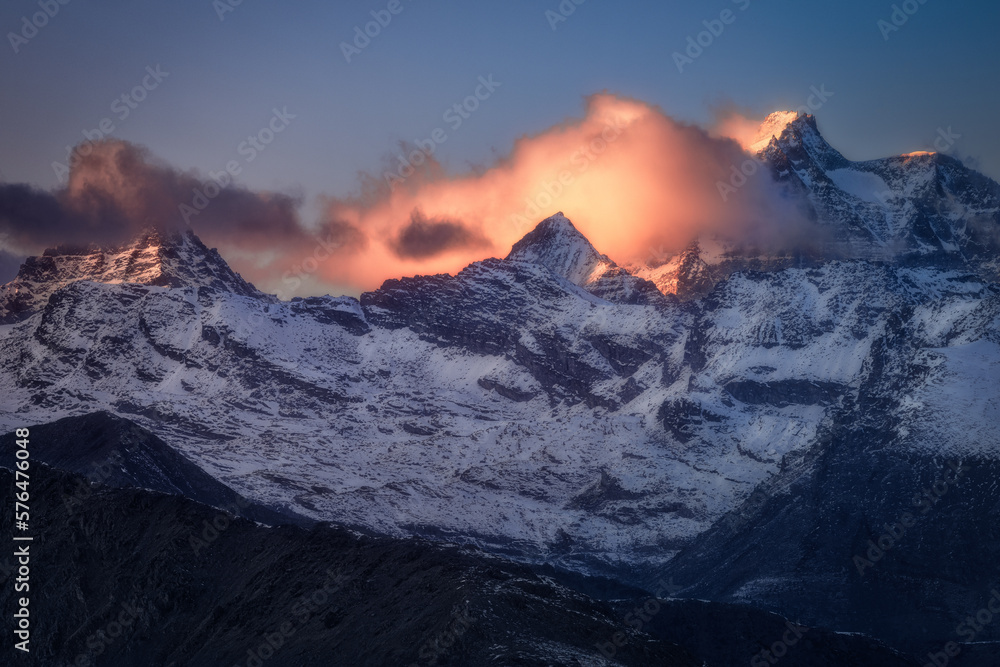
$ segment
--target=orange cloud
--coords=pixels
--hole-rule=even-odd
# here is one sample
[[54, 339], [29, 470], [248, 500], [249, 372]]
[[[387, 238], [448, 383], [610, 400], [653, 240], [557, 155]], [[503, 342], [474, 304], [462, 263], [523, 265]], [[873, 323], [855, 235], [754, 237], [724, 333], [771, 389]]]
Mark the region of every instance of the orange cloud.
[[[620, 264], [641, 263], [665, 251], [680, 250], [699, 234], [712, 233], [760, 244], [780, 244], [801, 230], [801, 213], [762, 169], [733, 195], [721, 198], [719, 188], [748, 157], [738, 142], [674, 120], [658, 108], [638, 100], [602, 93], [587, 98], [583, 115], [517, 140], [508, 154], [483, 170], [449, 176], [431, 156], [404, 179], [396, 159], [388, 160], [386, 174], [364, 176], [360, 194], [351, 198], [323, 198], [323, 217], [312, 231], [301, 223], [297, 199], [278, 193], [254, 192], [231, 185], [219, 188], [195, 172], [182, 172], [155, 160], [145, 149], [117, 140], [97, 142], [74, 164], [66, 188], [49, 194], [23, 185], [0, 185], [0, 229], [22, 244], [121, 240], [143, 227], [184, 228], [187, 208], [193, 228], [209, 245], [217, 245], [234, 267], [263, 289], [287, 298], [319, 291], [359, 292], [376, 288], [385, 280], [409, 275], [453, 272], [490, 255], [505, 256], [512, 245], [543, 219], [562, 210], [598, 249]], [[732, 136], [749, 133], [747, 121], [732, 121]], [[196, 191], [209, 192], [199, 209], [192, 209]]]
[[[366, 200], [329, 200], [328, 219], [357, 230], [370, 241], [363, 250], [353, 246], [318, 268], [323, 280], [370, 290], [389, 277], [455, 271], [491, 253], [502, 255], [540, 220], [562, 210], [599, 250], [620, 263], [641, 262], [651, 256], [651, 249], [681, 249], [699, 233], [714, 232], [736, 237], [795, 224], [799, 212], [776, 193], [770, 178], [763, 173], [726, 202], [720, 197], [717, 183], [729, 179], [732, 168], [748, 159], [737, 142], [709, 135], [705, 130], [673, 120], [654, 105], [608, 93], [587, 97], [585, 115], [516, 141], [511, 152], [484, 171], [447, 177], [432, 159], [404, 180], [397, 161], [385, 175], [371, 176]], [[415, 213], [431, 220], [446, 220], [460, 226], [461, 237], [483, 242], [422, 245], [422, 253], [400, 253], [396, 242], [409, 227]]]

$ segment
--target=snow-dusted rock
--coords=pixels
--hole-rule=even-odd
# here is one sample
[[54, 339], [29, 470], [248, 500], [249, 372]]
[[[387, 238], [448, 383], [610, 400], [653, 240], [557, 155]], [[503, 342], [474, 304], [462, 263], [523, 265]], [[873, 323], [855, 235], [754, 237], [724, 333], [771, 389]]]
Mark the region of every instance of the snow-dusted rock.
[[[394, 279], [359, 299], [323, 297], [280, 302], [253, 289], [191, 235], [145, 237], [114, 251], [52, 252], [29, 261], [3, 293], [8, 322], [0, 326], [0, 426], [14, 427], [102, 409], [125, 416], [150, 429], [241, 494], [310, 516], [396, 534], [421, 534], [470, 541], [516, 557], [596, 571], [662, 564], [779, 470], [784, 456], [825, 445], [828, 425], [876, 387], [899, 426], [888, 445], [911, 450], [939, 447], [997, 458], [995, 413], [1000, 391], [989, 379], [998, 361], [998, 295], [992, 278], [998, 185], [943, 156], [908, 157], [852, 164], [825, 145], [808, 116], [793, 119], [760, 153], [779, 177], [807, 192], [818, 217], [851, 252], [816, 258], [807, 266], [730, 255], [722, 271], [723, 251], [703, 239], [675, 263], [680, 273], [638, 277], [598, 252], [561, 214], [543, 221], [503, 258], [478, 261], [457, 274]], [[894, 194], [884, 204], [861, 195], [884, 182]], [[966, 412], [947, 412], [958, 396]]]

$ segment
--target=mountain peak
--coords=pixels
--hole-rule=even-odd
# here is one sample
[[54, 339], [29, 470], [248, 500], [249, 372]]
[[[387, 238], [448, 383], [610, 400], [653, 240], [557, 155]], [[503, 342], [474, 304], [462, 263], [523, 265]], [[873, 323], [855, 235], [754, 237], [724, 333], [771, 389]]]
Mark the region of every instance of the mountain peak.
[[555, 214], [545, 219], [538, 224], [535, 228], [547, 228], [558, 229], [570, 233], [580, 234], [570, 220], [566, 217], [561, 210]]
[[748, 151], [755, 154], [765, 149], [770, 143], [772, 139], [778, 139], [789, 126], [805, 116], [797, 111], [777, 111], [768, 115], [761, 124], [755, 137], [748, 147]]
[[590, 241], [560, 212], [541, 222], [512, 247], [506, 261], [526, 262], [546, 267], [555, 274], [604, 300], [619, 303], [659, 304], [663, 302], [664, 296], [652, 282], [636, 276], [596, 250]]
[[590, 242], [561, 211], [540, 223], [513, 246], [505, 260], [527, 262], [544, 266], [573, 283], [584, 286], [594, 281], [610, 269], [616, 268], [616, 264], [608, 258], [597, 251]]
[[757, 134], [751, 143], [746, 146], [747, 150], [755, 155], [764, 151], [770, 146], [772, 139], [781, 144], [795, 144], [802, 142], [832, 150], [821, 135], [817, 126], [815, 116], [792, 110], [794, 111], [777, 111], [768, 115], [758, 128]]
[[755, 142], [748, 147], [749, 151], [756, 155], [768, 157], [774, 162], [781, 161], [780, 154], [796, 162], [806, 158], [824, 170], [837, 169], [847, 165], [847, 160], [825, 140], [818, 129], [815, 116], [794, 111], [771, 113], [762, 124]]
[[80, 281], [114, 284], [128, 283], [166, 287], [209, 287], [248, 296], [261, 297], [261, 293], [231, 269], [216, 250], [207, 248], [191, 230], [165, 231], [150, 228], [141, 231], [124, 244], [101, 247], [92, 244], [87, 246], [59, 246], [45, 250], [40, 256], [26, 258], [14, 280], [0, 288], [0, 321], [13, 321], [29, 314], [45, 304], [52, 293], [69, 284]]

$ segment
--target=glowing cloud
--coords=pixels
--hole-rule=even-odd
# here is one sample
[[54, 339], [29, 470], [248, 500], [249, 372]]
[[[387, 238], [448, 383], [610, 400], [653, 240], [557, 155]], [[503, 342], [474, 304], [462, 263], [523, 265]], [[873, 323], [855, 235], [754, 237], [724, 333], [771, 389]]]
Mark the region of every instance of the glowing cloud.
[[[765, 170], [726, 202], [719, 196], [718, 181], [728, 181], [731, 169], [748, 159], [737, 142], [712, 136], [701, 128], [677, 122], [652, 105], [608, 94], [598, 94], [587, 99], [584, 118], [568, 120], [537, 134], [518, 139], [509, 155], [482, 172], [447, 177], [432, 159], [406, 179], [369, 177], [365, 200], [329, 200], [329, 218], [341, 225], [347, 223], [371, 241], [362, 253], [350, 248], [335, 262], [325, 262], [318, 271], [330, 282], [374, 289], [384, 278], [421, 273], [453, 272], [482, 257], [490, 245], [500, 256], [539, 221], [561, 209], [600, 251], [622, 263], [641, 262], [651, 256], [651, 248], [680, 250], [699, 233], [710, 232], [779, 243], [783, 230], [792, 231], [802, 218], [797, 208], [780, 195]], [[422, 244], [420, 253], [398, 253], [398, 240], [409, 234], [416, 214], [432, 220], [446, 220], [460, 227], [462, 238], [482, 239], [483, 243], [453, 243], [449, 234], [440, 235], [440, 242]]]
[[[284, 194], [252, 192], [232, 185], [221, 189], [190, 223], [209, 245], [217, 245], [235, 268], [262, 287], [285, 298], [317, 290], [361, 291], [378, 287], [388, 277], [456, 271], [491, 254], [501, 256], [540, 221], [561, 209], [599, 250], [620, 263], [639, 263], [664, 250], [680, 250], [699, 234], [715, 233], [757, 244], [781, 245], [795, 238], [803, 220], [795, 203], [781, 193], [764, 168], [729, 198], [720, 197], [718, 183], [728, 181], [732, 169], [749, 159], [736, 141], [672, 119], [656, 107], [633, 99], [601, 93], [587, 98], [584, 115], [517, 140], [509, 153], [484, 170], [450, 176], [430, 156], [406, 179], [367, 175], [358, 197], [323, 199], [323, 219], [308, 229], [298, 218], [298, 201]], [[50, 193], [19, 185], [0, 185], [0, 232], [7, 232], [11, 247], [74, 242], [123, 240], [143, 227], [182, 228], [186, 225], [180, 211], [209, 180], [194, 172], [181, 172], [155, 160], [145, 149], [118, 140], [92, 144], [89, 154], [76, 161], [65, 189]], [[749, 122], [732, 121], [728, 134], [749, 137]]]

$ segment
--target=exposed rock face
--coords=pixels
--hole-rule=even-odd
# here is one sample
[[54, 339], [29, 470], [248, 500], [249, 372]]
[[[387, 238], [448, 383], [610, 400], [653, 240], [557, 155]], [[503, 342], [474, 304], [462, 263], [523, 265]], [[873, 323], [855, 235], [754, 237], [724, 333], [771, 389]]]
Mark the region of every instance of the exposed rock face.
[[[394, 534], [445, 535], [523, 557], [614, 574], [622, 560], [656, 567], [748, 497], [754, 487], [778, 471], [784, 455], [814, 447], [839, 409], [857, 396], [861, 381], [877, 381], [886, 398], [905, 388], [919, 401], [889, 404], [898, 421], [919, 417], [920, 429], [900, 430], [899, 446], [926, 448], [943, 441], [961, 450], [981, 451], [995, 434], [996, 419], [943, 431], [933, 423], [950, 408], [946, 396], [975, 382], [967, 404], [988, 412], [998, 390], [988, 379], [997, 340], [997, 288], [966, 272], [861, 261], [833, 261], [808, 269], [736, 273], [695, 303], [608, 301], [536, 262], [492, 259], [473, 264], [455, 276], [427, 276], [390, 281], [359, 300], [327, 297], [281, 302], [204, 285], [169, 288], [77, 280], [53, 291], [43, 307], [0, 333], [1, 420], [10, 427], [101, 409], [134, 419], [236, 492], [267, 506]], [[593, 505], [574, 500], [604, 477], [617, 480], [626, 495]], [[886, 345], [900, 360], [886, 364]], [[983, 365], [970, 362], [974, 353], [990, 361]]]
[[704, 297], [715, 284], [737, 271], [811, 267], [832, 257], [911, 266], [929, 266], [968, 271], [989, 282], [996, 282], [1000, 273], [1000, 184], [963, 166], [958, 160], [944, 154], [924, 152], [860, 162], [849, 161], [820, 136], [814, 116], [780, 111], [768, 118], [759, 140], [750, 149], [763, 166], [752, 178], [773, 178], [806, 206], [802, 214], [816, 223], [816, 231], [807, 244], [779, 255], [767, 254], [718, 236], [706, 236], [677, 255], [665, 254], [656, 266], [630, 267], [635, 275], [652, 280], [660, 290], [687, 299]]
[[42, 256], [27, 258], [14, 281], [0, 288], [0, 323], [13, 322], [43, 306], [56, 290], [78, 281], [90, 281], [109, 284], [131, 283], [172, 288], [191, 287], [206, 287], [257, 298], [267, 298], [229, 268], [216, 250], [208, 248], [190, 231], [168, 233], [150, 229], [123, 246], [110, 248], [86, 247], [61, 247], [45, 251]]
[[616, 266], [607, 256], [600, 254], [582, 234], [572, 224], [561, 212], [544, 220], [514, 245], [506, 258], [509, 261], [525, 262], [545, 267], [568, 281], [581, 286], [592, 282], [605, 273]]
[[[235, 493], [264, 506], [397, 537], [417, 535], [470, 544], [513, 558], [642, 585], [669, 564], [691, 595], [729, 602], [759, 602], [784, 615], [869, 632], [895, 644], [952, 639], [956, 611], [981, 592], [979, 574], [991, 546], [944, 552], [930, 544], [891, 594], [912, 607], [881, 606], [851, 576], [854, 554], [926, 479], [899, 471], [953, 460], [972, 461], [988, 472], [1000, 457], [1000, 288], [996, 285], [998, 185], [944, 156], [914, 155], [862, 163], [848, 162], [821, 139], [811, 116], [776, 125], [761, 156], [776, 179], [804, 194], [829, 239], [815, 256], [762, 257], [702, 238], [659, 274], [636, 274], [603, 256], [560, 214], [544, 221], [503, 259], [478, 261], [457, 274], [394, 279], [358, 299], [323, 297], [280, 302], [249, 287], [193, 237], [135, 241], [130, 250], [54, 253], [27, 263], [18, 280], [4, 288], [7, 323], [0, 326], [0, 427], [7, 429], [102, 411], [133, 420]], [[980, 479], [966, 513], [939, 526], [958, 541], [978, 532], [996, 546], [983, 521], [992, 521], [998, 490]], [[144, 454], [166, 475], [174, 464], [161, 445]], [[790, 557], [767, 557], [765, 535], [787, 546]], [[872, 609], [904, 615], [883, 623]], [[892, 491], [873, 490], [877, 480], [891, 480]], [[876, 572], [893, 572], [887, 559]]]
[[851, 162], [830, 146], [819, 133], [813, 116], [803, 115], [795, 120], [758, 155], [773, 168], [776, 177], [805, 192], [814, 207], [817, 220], [843, 248], [845, 256], [939, 267], [959, 267], [974, 270], [987, 280], [996, 281], [999, 260], [997, 228], [1000, 217], [1000, 186], [988, 178], [963, 166], [958, 160], [941, 153], [918, 153], [862, 162]]
[[617, 303], [652, 305], [665, 305], [671, 303], [654, 283], [637, 277], [596, 250], [591, 244], [573, 225], [571, 221], [560, 212], [540, 222], [535, 228], [514, 245], [506, 258], [506, 262], [521, 262], [545, 267], [553, 273], [603, 299]]
[[[812, 448], [787, 458], [780, 473], [758, 487], [750, 497], [685, 548], [664, 570], [683, 588], [682, 596], [762, 605], [810, 623], [878, 636], [914, 654], [939, 653], [947, 642], [957, 642], [969, 664], [991, 664], [1000, 658], [1000, 629], [990, 624], [968, 624], [968, 619], [1000, 596], [995, 563], [1000, 556], [1000, 468], [993, 434], [980, 442], [976, 434], [997, 429], [995, 397], [980, 405], [973, 395], [980, 380], [966, 370], [967, 391], [929, 389], [965, 353], [984, 361], [996, 354], [995, 344], [980, 343], [920, 354], [907, 347], [913, 340], [913, 320], [892, 326], [863, 373], [856, 398], [848, 398], [834, 413], [826, 432]], [[989, 332], [979, 332], [995, 339], [997, 331], [995, 318]], [[955, 437], [958, 427], [969, 430], [968, 437]], [[996, 374], [996, 361], [990, 361], [989, 373]]]

